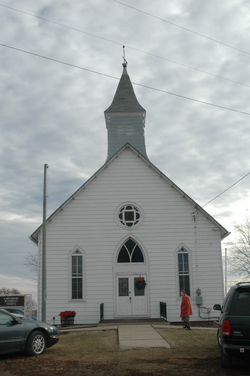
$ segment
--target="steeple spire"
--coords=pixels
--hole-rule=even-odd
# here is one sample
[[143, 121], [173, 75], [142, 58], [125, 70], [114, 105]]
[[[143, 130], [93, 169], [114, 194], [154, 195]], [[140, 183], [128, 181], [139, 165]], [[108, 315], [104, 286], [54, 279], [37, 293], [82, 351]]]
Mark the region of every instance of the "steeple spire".
[[146, 111], [139, 103], [134, 92], [127, 70], [127, 62], [124, 55], [123, 57], [124, 61], [123, 66], [123, 70], [113, 101], [106, 111], [104, 112], [108, 134], [108, 152], [107, 161], [123, 146], [127, 143], [129, 143], [145, 157], [147, 158], [145, 143], [144, 132]]

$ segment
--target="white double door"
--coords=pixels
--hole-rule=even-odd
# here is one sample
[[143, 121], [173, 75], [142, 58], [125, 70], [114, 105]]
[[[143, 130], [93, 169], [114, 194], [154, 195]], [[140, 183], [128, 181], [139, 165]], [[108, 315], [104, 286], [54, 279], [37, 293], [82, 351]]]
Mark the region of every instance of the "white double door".
[[132, 274], [134, 275], [120, 275], [116, 276], [117, 301], [117, 316], [129, 317], [130, 316], [147, 316], [148, 312], [147, 297], [147, 286], [141, 290], [136, 287], [136, 282], [139, 278], [143, 278], [146, 283], [146, 275], [138, 275]]

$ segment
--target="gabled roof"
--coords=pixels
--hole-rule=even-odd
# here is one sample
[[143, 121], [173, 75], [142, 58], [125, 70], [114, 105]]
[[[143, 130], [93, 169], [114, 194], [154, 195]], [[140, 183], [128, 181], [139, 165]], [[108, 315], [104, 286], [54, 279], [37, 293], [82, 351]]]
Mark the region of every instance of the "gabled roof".
[[[162, 178], [177, 191], [194, 206], [195, 209], [203, 213], [210, 221], [214, 223], [215, 228], [219, 230], [221, 235], [221, 239], [223, 239], [229, 235], [230, 233], [222, 226], [210, 215], [199, 205], [193, 200], [164, 174], [146, 158], [138, 151], [134, 148], [128, 143], [127, 143], [91, 177], [56, 210], [47, 218], [46, 223], [47, 224], [62, 210], [81, 192], [105, 169], [112, 163], [114, 159], [118, 156], [127, 148], [131, 149], [135, 154], [139, 157], [150, 167]], [[40, 225], [32, 234], [29, 238], [36, 244], [38, 244], [38, 235], [44, 225]]]
[[135, 112], [146, 112], [145, 110], [139, 103], [134, 92], [133, 87], [131, 83], [129, 75], [128, 75], [126, 67], [124, 67], [122, 75], [120, 80], [113, 100], [111, 105], [103, 112], [106, 114], [110, 113]]

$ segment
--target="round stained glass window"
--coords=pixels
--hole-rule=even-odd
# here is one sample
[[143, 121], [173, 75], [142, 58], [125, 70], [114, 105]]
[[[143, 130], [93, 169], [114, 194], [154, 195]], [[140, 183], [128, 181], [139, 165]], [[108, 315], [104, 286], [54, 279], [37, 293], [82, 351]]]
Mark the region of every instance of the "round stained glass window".
[[138, 224], [141, 218], [141, 214], [139, 210], [136, 206], [132, 205], [125, 205], [121, 207], [118, 212], [118, 217], [120, 224], [128, 228], [132, 227]]

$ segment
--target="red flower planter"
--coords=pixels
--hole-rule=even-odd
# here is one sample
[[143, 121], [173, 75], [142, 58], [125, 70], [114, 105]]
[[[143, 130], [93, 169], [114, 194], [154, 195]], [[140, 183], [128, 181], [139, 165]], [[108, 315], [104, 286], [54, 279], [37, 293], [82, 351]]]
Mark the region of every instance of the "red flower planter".
[[70, 326], [74, 325], [74, 317], [71, 317], [63, 319], [61, 317], [61, 326], [63, 327]]
[[63, 311], [65, 312], [61, 312], [59, 315], [61, 318], [61, 325], [62, 327], [74, 325], [74, 318], [76, 314], [76, 312], [74, 311]]

